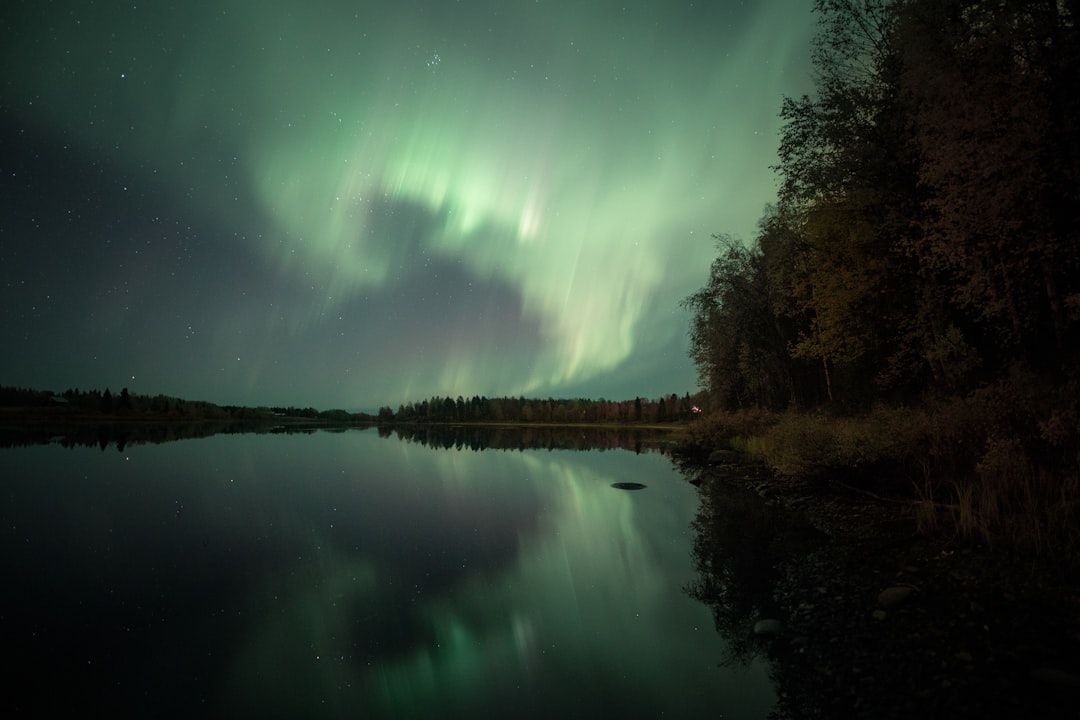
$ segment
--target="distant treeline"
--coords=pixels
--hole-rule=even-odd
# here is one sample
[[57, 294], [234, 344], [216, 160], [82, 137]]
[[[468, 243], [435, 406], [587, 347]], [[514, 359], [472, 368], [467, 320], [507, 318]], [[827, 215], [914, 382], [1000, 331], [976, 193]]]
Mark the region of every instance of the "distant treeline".
[[103, 391], [97, 389], [85, 390], [70, 388], [62, 392], [2, 386], [0, 390], [0, 408], [12, 408], [23, 409], [36, 418], [60, 420], [64, 419], [109, 420], [167, 419], [173, 421], [274, 421], [284, 419], [303, 419], [333, 423], [370, 422], [375, 418], [367, 413], [351, 413], [338, 409], [320, 411], [311, 407], [304, 408], [277, 406], [248, 407], [189, 400], [158, 394], [153, 396], [130, 393], [126, 387], [114, 395], [108, 387]]
[[0, 390], [0, 408], [23, 410], [25, 419], [54, 422], [72, 421], [101, 422], [148, 420], [187, 421], [255, 422], [269, 423], [307, 421], [326, 424], [521, 423], [581, 424], [672, 423], [691, 419], [699, 412], [700, 396], [670, 394], [656, 399], [638, 398], [620, 401], [580, 399], [527, 399], [523, 397], [434, 397], [420, 402], [401, 405], [395, 413], [389, 406], [381, 407], [376, 415], [339, 409], [319, 410], [312, 407], [278, 406], [247, 407], [181, 399], [160, 394], [151, 396], [131, 393], [125, 388], [115, 395], [107, 388], [103, 391], [72, 388], [59, 392], [2, 386]]
[[666, 423], [689, 420], [699, 412], [699, 396], [670, 394], [656, 399], [638, 399], [618, 401], [581, 399], [529, 399], [522, 397], [491, 398], [476, 396], [469, 398], [436, 396], [418, 403], [411, 402], [400, 406], [396, 412], [388, 406], [380, 407], [377, 416], [377, 422], [422, 423], [547, 423], [564, 424], [587, 423]]

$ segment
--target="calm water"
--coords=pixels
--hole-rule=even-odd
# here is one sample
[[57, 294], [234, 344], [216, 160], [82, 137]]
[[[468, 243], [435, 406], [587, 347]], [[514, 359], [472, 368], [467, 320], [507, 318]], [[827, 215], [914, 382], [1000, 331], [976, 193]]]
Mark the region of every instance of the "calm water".
[[[438, 449], [356, 430], [298, 435], [231, 435], [106, 451], [50, 445], [0, 450], [3, 586], [0, 619], [5, 656], [17, 664], [0, 703], [23, 716], [53, 709], [135, 716], [428, 717], [766, 717], [775, 699], [762, 665], [720, 669], [727, 648], [706, 607], [688, 597], [683, 588], [694, 579], [691, 520], [698, 505], [696, 492], [662, 455], [614, 451]], [[615, 490], [613, 482], [644, 482], [644, 491]]]

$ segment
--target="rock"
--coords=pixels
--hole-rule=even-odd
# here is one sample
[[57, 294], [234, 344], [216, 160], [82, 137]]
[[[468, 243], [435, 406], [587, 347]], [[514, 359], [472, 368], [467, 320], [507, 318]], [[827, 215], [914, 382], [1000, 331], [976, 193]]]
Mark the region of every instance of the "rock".
[[1052, 667], [1040, 667], [1032, 669], [1029, 674], [1031, 678], [1047, 685], [1061, 689], [1067, 689], [1075, 691], [1080, 691], [1080, 675], [1062, 670]]
[[735, 455], [734, 451], [717, 449], [712, 451], [708, 457], [707, 462], [710, 464], [718, 464], [727, 462], [731, 462]]
[[777, 619], [771, 618], [759, 620], [753, 625], [753, 634], [762, 637], [774, 637], [782, 633], [784, 628], [783, 622]]
[[915, 591], [914, 587], [907, 585], [900, 585], [887, 588], [879, 593], [877, 600], [879, 607], [887, 609], [897, 607], [906, 602]]

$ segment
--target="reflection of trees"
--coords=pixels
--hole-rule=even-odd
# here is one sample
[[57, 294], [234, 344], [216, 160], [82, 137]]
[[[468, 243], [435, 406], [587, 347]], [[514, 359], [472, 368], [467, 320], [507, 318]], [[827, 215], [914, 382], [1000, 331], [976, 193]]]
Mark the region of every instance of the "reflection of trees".
[[715, 477], [700, 486], [701, 505], [692, 525], [696, 533], [693, 552], [698, 578], [687, 587], [688, 594], [711, 608], [717, 632], [730, 643], [731, 662], [745, 664], [752, 660], [757, 649], [752, 629], [757, 620], [775, 617], [774, 588], [779, 578], [779, 565], [798, 550], [807, 549], [808, 529], [795, 518], [767, 503], [737, 480]]
[[693, 551], [698, 577], [687, 589], [690, 596], [711, 607], [717, 633], [729, 641], [733, 662], [748, 663], [755, 653], [751, 629], [755, 620], [772, 615], [771, 599], [779, 553], [775, 535], [778, 521], [776, 512], [750, 491], [719, 480], [702, 483], [700, 490], [701, 504], [692, 526], [696, 533]]
[[[620, 449], [641, 452], [663, 451], [672, 445], [672, 434], [658, 429], [573, 426], [497, 426], [475, 425], [423, 425], [397, 425], [393, 429], [401, 440], [438, 448], [470, 449], [476, 451], [487, 449], [521, 450], [526, 449], [546, 449], [599, 450]], [[379, 436], [389, 436], [390, 428], [379, 427]]]
[[33, 425], [11, 428], [0, 428], [0, 447], [11, 447], [50, 444], [55, 444], [67, 448], [82, 447], [100, 447], [103, 451], [111, 445], [121, 452], [129, 445], [145, 444], [149, 443], [156, 444], [186, 439], [201, 438], [223, 433], [274, 433], [313, 432], [317, 428], [300, 425], [281, 426], [258, 422], [204, 422], [185, 423], [169, 422], [108, 423], [98, 424], [57, 424]]
[[[377, 427], [378, 436], [388, 438], [395, 434], [402, 440], [436, 448], [521, 450], [525, 449], [626, 450], [637, 452], [665, 452], [674, 445], [671, 432], [660, 429], [565, 426], [519, 426], [382, 425]], [[343, 432], [356, 426], [351, 424], [329, 425], [321, 420], [308, 423], [291, 420], [287, 425], [265, 420], [229, 421], [144, 421], [135, 422], [73, 423], [40, 423], [14, 427], [0, 427], [0, 447], [55, 444], [71, 448], [79, 446], [106, 448], [113, 445], [120, 451], [130, 444], [159, 443], [212, 436], [218, 434]]]

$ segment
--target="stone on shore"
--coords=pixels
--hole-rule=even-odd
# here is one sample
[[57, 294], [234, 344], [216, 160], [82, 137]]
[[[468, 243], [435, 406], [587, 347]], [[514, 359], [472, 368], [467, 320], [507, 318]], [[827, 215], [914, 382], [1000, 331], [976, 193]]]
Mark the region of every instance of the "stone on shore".
[[782, 633], [784, 628], [783, 622], [774, 618], [758, 620], [753, 627], [753, 635], [761, 637], [775, 637]]
[[914, 594], [916, 589], [912, 586], [906, 585], [899, 585], [887, 588], [879, 593], [877, 600], [878, 604], [881, 608], [888, 609], [897, 607], [908, 601], [910, 597]]

